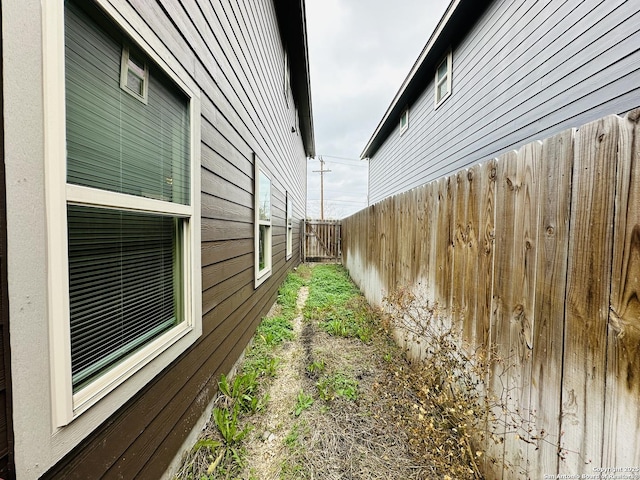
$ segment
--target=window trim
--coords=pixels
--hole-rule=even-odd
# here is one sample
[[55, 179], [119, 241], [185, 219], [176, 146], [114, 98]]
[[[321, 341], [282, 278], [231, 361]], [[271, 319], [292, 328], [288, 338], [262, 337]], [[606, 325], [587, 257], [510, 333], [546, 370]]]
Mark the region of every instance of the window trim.
[[[141, 52], [157, 64], [163, 71], [189, 98], [191, 179], [190, 204], [186, 206], [91, 188], [68, 184], [66, 175], [65, 49], [64, 0], [43, 2], [43, 15], [45, 151], [45, 181], [48, 263], [49, 354], [51, 371], [52, 426], [57, 435], [68, 436], [68, 440], [83, 438], [127, 401], [190, 346], [202, 333], [201, 295], [200, 216], [200, 91], [189, 75], [155, 35], [133, 11], [127, 17], [105, 0], [94, 0], [94, 4], [106, 13], [122, 32], [140, 47]], [[185, 320], [143, 347], [89, 385], [74, 394], [72, 389], [68, 259], [67, 250], [67, 207], [69, 203], [85, 205], [108, 205], [145, 213], [167, 213], [186, 218], [184, 237]], [[91, 415], [81, 415], [90, 410]]]
[[286, 256], [285, 260], [287, 261], [292, 258], [293, 244], [293, 201], [288, 191], [286, 193], [285, 219], [286, 227]]
[[284, 52], [283, 71], [283, 90], [285, 101], [286, 106], [290, 109], [290, 102], [289, 98], [291, 93], [290, 78], [290, 73], [289, 58], [287, 50], [285, 48]]
[[[449, 50], [446, 56], [438, 64], [435, 71], [434, 80], [434, 108], [437, 109], [445, 100], [451, 96], [452, 92], [452, 52], [453, 51]], [[442, 98], [438, 99], [438, 87], [445, 82], [446, 80], [447, 86], [447, 92]], [[447, 67], [447, 71], [445, 77], [439, 81], [438, 78], [438, 72], [440, 68], [446, 61]]]
[[[272, 270], [272, 220], [273, 212], [271, 211], [272, 203], [272, 195], [270, 195], [270, 215], [269, 220], [264, 220], [260, 219], [259, 211], [260, 191], [259, 185], [261, 173], [269, 180], [271, 188], [273, 185], [271, 179], [260, 167], [260, 163], [254, 152], [254, 226], [254, 263], [255, 267], [254, 288], [258, 288], [263, 283], [271, 276]], [[260, 270], [259, 259], [260, 235], [260, 227], [266, 227], [267, 236], [265, 246], [265, 267]]]
[[[409, 126], [409, 107], [405, 108], [400, 116], [399, 124], [400, 130], [400, 134], [401, 136], [408, 130]], [[403, 118], [405, 118], [405, 122], [403, 126]]]

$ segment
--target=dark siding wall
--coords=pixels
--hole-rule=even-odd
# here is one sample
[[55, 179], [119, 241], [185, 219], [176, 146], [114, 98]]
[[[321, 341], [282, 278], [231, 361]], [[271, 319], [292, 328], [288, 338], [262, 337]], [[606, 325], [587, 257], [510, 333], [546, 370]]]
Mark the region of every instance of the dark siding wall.
[[489, 7], [469, 34], [457, 45], [453, 45], [453, 94], [435, 111], [433, 81], [410, 109], [409, 129], [400, 137], [398, 127], [370, 160], [370, 195], [372, 203], [504, 152], [535, 139], [541, 139], [570, 127], [576, 127], [610, 113], [626, 112], [640, 105], [640, 10], [637, 2], [618, 0], [583, 0], [579, 1], [543, 0], [497, 0]]
[[[301, 137], [290, 128], [299, 130], [292, 98], [287, 106], [283, 84], [284, 55], [272, 1], [256, 1], [130, 0], [132, 6], [189, 71], [193, 71], [202, 93], [202, 222], [203, 336], [192, 348], [47, 474], [46, 478], [160, 478], [216, 392], [219, 375], [229, 371], [244, 349], [260, 319], [275, 300], [278, 287], [291, 267], [299, 263], [299, 225], [303, 217], [306, 192], [306, 159]], [[273, 265], [271, 277], [254, 291], [253, 152], [272, 181], [273, 237]], [[285, 262], [285, 191], [294, 201], [294, 257]]]

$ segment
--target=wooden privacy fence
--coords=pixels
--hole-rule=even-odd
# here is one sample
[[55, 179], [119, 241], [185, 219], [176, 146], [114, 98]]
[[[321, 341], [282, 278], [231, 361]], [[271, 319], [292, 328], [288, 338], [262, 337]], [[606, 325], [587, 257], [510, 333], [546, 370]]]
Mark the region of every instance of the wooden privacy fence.
[[340, 261], [341, 255], [341, 220], [315, 220], [307, 219], [305, 222], [305, 261], [315, 262], [330, 261]]
[[[452, 314], [466, 341], [476, 345], [492, 345], [503, 358], [515, 356], [515, 364], [505, 379], [511, 401], [533, 424], [532, 436], [546, 436], [536, 446], [520, 441], [514, 432], [508, 432], [498, 454], [518, 469], [504, 474], [504, 478], [538, 478], [559, 474], [594, 474], [596, 468], [640, 468], [640, 233], [640, 109], [623, 117], [611, 116], [524, 147], [458, 173], [385, 200], [343, 220], [343, 262], [372, 303], [381, 304], [383, 295], [399, 286], [419, 285]], [[503, 478], [501, 463], [487, 467], [487, 478]]]

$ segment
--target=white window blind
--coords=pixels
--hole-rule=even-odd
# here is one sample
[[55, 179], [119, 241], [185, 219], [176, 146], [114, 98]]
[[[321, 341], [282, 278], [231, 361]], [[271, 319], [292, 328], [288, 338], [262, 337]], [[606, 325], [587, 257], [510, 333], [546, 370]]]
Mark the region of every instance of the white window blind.
[[[97, 22], [82, 8], [72, 2], [65, 2], [65, 69], [67, 185], [86, 187], [80, 195], [67, 197], [67, 216], [71, 361], [73, 392], [78, 391], [145, 345], [185, 319], [184, 247], [186, 226], [190, 220], [189, 213], [176, 214], [176, 205], [188, 206], [190, 202], [190, 151], [189, 98], [157, 67], [116, 30], [104, 22]], [[120, 81], [131, 77], [133, 70], [139, 81], [138, 97], [146, 96], [146, 102], [124, 90]], [[154, 199], [152, 211], [142, 199]]]

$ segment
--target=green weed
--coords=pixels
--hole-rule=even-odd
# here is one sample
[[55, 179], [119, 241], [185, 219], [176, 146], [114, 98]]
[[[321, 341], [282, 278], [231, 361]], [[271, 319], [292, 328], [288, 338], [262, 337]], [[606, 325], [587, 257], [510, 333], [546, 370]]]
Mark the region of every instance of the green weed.
[[219, 431], [227, 446], [232, 446], [238, 443], [246, 437], [251, 429], [248, 425], [241, 429], [239, 427], [238, 415], [239, 411], [235, 408], [231, 411], [225, 408], [219, 408], [217, 407], [213, 409], [213, 419]]
[[314, 401], [312, 395], [307, 395], [302, 391], [298, 393], [297, 398], [296, 405], [294, 410], [294, 414], [296, 417], [300, 416], [303, 411], [309, 408], [313, 405]]
[[315, 361], [306, 367], [306, 369], [310, 374], [315, 375], [315, 374], [324, 372], [324, 371], [326, 367], [324, 360], [318, 360], [320, 361]]
[[253, 353], [247, 354], [246, 361], [243, 367], [242, 371], [248, 373], [255, 373], [257, 378], [265, 376], [268, 377], [275, 377], [278, 367], [280, 363], [280, 359], [276, 358], [265, 352], [251, 352]]
[[310, 286], [310, 293], [303, 312], [305, 319], [318, 322], [319, 327], [331, 335], [348, 338], [357, 338], [364, 342], [370, 342], [373, 332], [373, 315], [370, 308], [355, 285], [351, 282], [344, 268], [336, 265], [321, 265], [313, 268]]
[[286, 446], [292, 448], [298, 441], [300, 434], [298, 430], [298, 426], [294, 425], [292, 429], [287, 435], [284, 440], [285, 447]]
[[257, 376], [257, 372], [253, 371], [247, 373], [243, 373], [236, 375], [231, 383], [223, 373], [219, 382], [219, 389], [231, 402], [233, 406], [243, 412], [255, 413], [257, 411], [263, 411], [268, 400], [268, 395], [260, 397], [257, 392], [258, 387]]
[[297, 480], [309, 478], [303, 466], [298, 464], [292, 464], [289, 460], [284, 460], [281, 466], [280, 479], [284, 480], [293, 479]]
[[214, 452], [218, 448], [222, 446], [221, 442], [211, 439], [206, 438], [198, 440], [192, 449], [193, 452], [197, 452], [202, 449], [207, 448], [210, 452]]
[[324, 377], [319, 380], [316, 385], [319, 397], [323, 400], [327, 401], [331, 401], [338, 397], [342, 397], [349, 400], [356, 400], [358, 395], [358, 382], [342, 373], [336, 373], [336, 374]]

